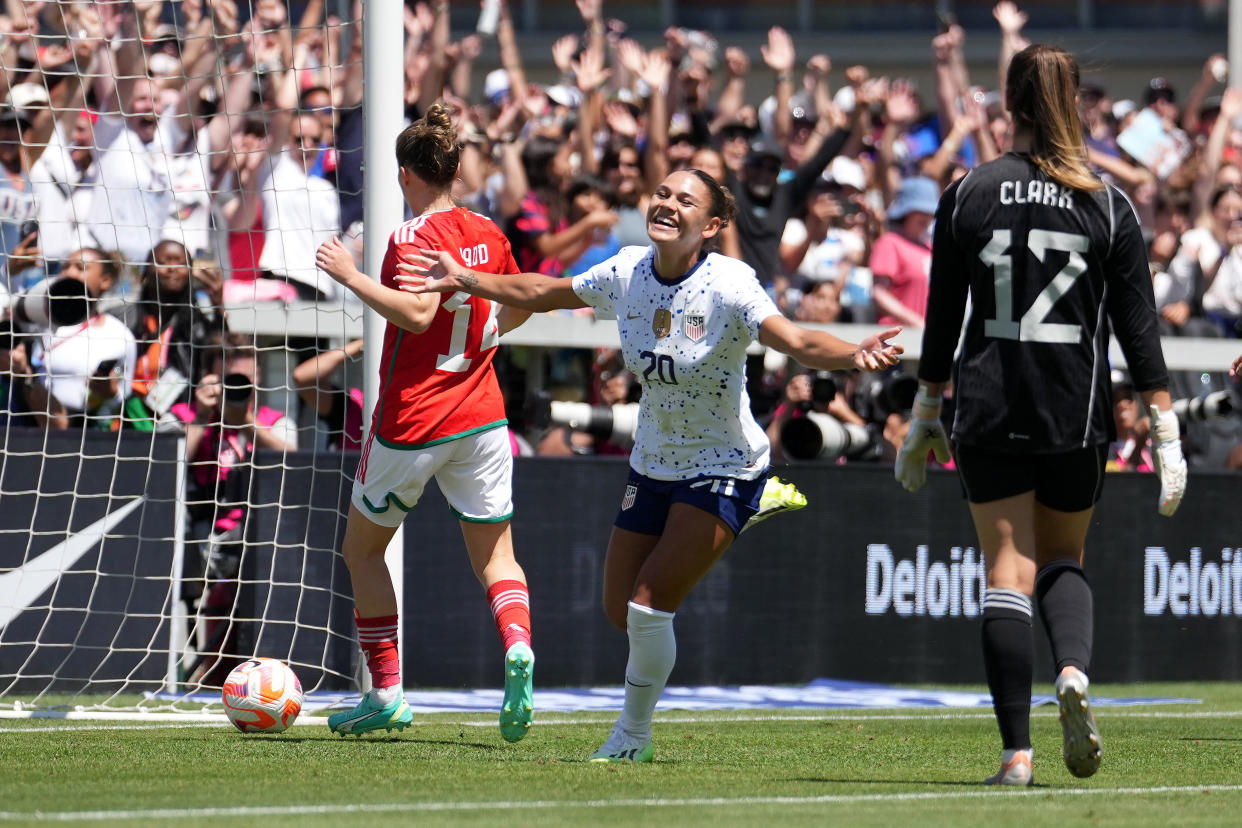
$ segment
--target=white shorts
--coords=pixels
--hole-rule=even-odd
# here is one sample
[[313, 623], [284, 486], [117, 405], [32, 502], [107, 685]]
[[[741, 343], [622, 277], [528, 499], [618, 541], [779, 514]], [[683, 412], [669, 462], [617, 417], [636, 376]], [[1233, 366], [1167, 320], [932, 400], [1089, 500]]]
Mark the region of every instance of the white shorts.
[[351, 496], [352, 504], [372, 522], [380, 526], [397, 527], [420, 498], [427, 483], [433, 476], [454, 514], [462, 521], [489, 523], [507, 520], [512, 516], [512, 454], [507, 429], [503, 426], [424, 448], [398, 449], [385, 445], [370, 435], [364, 448]]

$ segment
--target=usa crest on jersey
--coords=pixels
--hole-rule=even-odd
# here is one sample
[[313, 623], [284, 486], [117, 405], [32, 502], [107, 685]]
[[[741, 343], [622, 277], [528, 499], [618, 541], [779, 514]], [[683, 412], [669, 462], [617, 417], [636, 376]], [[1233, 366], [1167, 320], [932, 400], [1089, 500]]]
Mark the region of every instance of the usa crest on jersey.
[[621, 504], [621, 510], [624, 511], [630, 509], [633, 505], [635, 501], [637, 493], [637, 486], [632, 484], [627, 484]]
[[685, 314], [683, 324], [683, 333], [687, 339], [693, 342], [698, 342], [705, 336], [706, 322], [706, 313], [701, 311], [690, 311]]

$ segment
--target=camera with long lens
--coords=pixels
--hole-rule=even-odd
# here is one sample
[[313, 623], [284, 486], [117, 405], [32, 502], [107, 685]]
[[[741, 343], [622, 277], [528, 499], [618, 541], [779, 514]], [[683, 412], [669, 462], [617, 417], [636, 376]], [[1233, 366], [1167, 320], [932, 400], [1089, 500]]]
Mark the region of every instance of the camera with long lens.
[[637, 425], [639, 404], [634, 402], [611, 405], [591, 405], [587, 403], [554, 401], [544, 392], [537, 392], [527, 403], [526, 419], [534, 428], [545, 429], [551, 426], [561, 426], [590, 435], [598, 441], [605, 441], [624, 448], [632, 446]]
[[918, 387], [918, 379], [913, 375], [901, 373], [868, 374], [860, 384], [855, 394], [854, 407], [862, 417], [872, 423], [882, 427], [888, 416], [895, 413], [904, 415], [910, 412]]
[[811, 380], [811, 400], [802, 404], [803, 410], [811, 410], [817, 407], [827, 406], [836, 397], [838, 390], [837, 384], [829, 371], [816, 371]]
[[1182, 424], [1197, 423], [1226, 417], [1234, 412], [1234, 402], [1229, 390], [1221, 390], [1190, 398], [1181, 398], [1173, 401], [1171, 408]]
[[238, 373], [232, 373], [225, 376], [222, 381], [224, 402], [228, 405], [241, 407], [247, 405], [254, 394], [254, 386], [249, 376]]
[[782, 446], [789, 457], [800, 460], [848, 458], [860, 459], [870, 454], [875, 444], [875, 435], [870, 427], [840, 421], [828, 414], [812, 410], [806, 412], [804, 416], [791, 418], [782, 426], [780, 434]]
[[790, 458], [799, 460], [848, 458], [861, 459], [874, 453], [877, 433], [870, 427], [841, 421], [821, 410], [837, 396], [838, 388], [831, 372], [817, 371], [811, 379], [811, 400], [801, 405], [803, 416], [790, 418], [781, 426], [780, 437], [782, 448]]
[[85, 283], [76, 279], [62, 276], [43, 280], [23, 294], [10, 294], [0, 286], [0, 321], [12, 322], [17, 328], [40, 330], [80, 324], [90, 316], [90, 299]]

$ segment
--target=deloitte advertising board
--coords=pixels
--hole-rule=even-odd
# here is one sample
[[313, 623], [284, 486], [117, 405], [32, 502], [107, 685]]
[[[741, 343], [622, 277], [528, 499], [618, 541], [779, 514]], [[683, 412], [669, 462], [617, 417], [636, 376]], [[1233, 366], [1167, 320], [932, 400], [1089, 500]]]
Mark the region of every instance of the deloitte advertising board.
[[[806, 537], [794, 543], [836, 562], [831, 572], [818, 577], [823, 600], [834, 607], [825, 620], [836, 640], [823, 642], [833, 655], [817, 667], [831, 676], [910, 681], [982, 681], [983, 675], [978, 643], [981, 606], [986, 579], [976, 538], [956, 475], [931, 473], [926, 489], [909, 496], [892, 481], [890, 470], [855, 467], [816, 470], [825, 477], [804, 483], [801, 470], [790, 474], [809, 495], [818, 542]], [[1155, 510], [1158, 484], [1152, 475], [1110, 474], [1086, 543], [1086, 570], [1095, 594], [1095, 647], [1092, 677], [1101, 680], [1242, 679], [1242, 530], [1242, 522], [1233, 511], [1242, 482], [1235, 475], [1193, 474], [1186, 499], [1173, 519], [1160, 517]], [[1053, 665], [1037, 612], [1035, 622], [1038, 681], [1050, 679]], [[786, 519], [791, 528], [800, 522], [796, 514]]]
[[[899, 487], [889, 466], [808, 464], [780, 469], [808, 495], [808, 508], [771, 519], [743, 533], [681, 606], [676, 615], [678, 661], [671, 684], [798, 683], [820, 677], [904, 683], [984, 682], [978, 631], [985, 577], [973, 527], [955, 473], [932, 472], [924, 490], [912, 496]], [[1242, 552], [1242, 522], [1232, 510], [1242, 479], [1231, 475], [1192, 474], [1187, 500], [1172, 520], [1156, 515], [1157, 482], [1151, 475], [1110, 474], [1087, 543], [1087, 571], [1096, 595], [1094, 680], [1242, 679]], [[607, 623], [601, 605], [604, 550], [625, 489], [626, 462], [619, 458], [520, 458], [515, 465], [514, 540], [529, 583], [542, 687], [614, 685], [624, 673], [627, 637]], [[499, 642], [465, 555], [458, 523], [433, 485], [405, 522], [404, 656], [417, 666], [419, 686], [492, 687]], [[290, 454], [284, 468], [301, 470], [295, 485], [260, 462], [257, 502], [280, 502], [280, 508], [255, 507], [256, 584], [319, 581], [330, 601], [314, 613], [334, 633], [309, 645], [313, 655], [347, 676], [356, 657], [345, 577], [331, 535], [343, 526], [335, 511], [348, 501], [348, 464], [303, 463]], [[273, 587], [251, 596], [269, 617], [296, 618], [304, 594]], [[307, 571], [302, 556], [263, 553], [305, 543], [316, 537], [323, 566]], [[1038, 616], [1035, 623], [1038, 680], [1051, 680], [1052, 665]], [[321, 508], [301, 509], [294, 502], [308, 491]], [[254, 643], [288, 625], [272, 625]]]
[[[803, 464], [779, 470], [808, 494], [808, 508], [769, 520], [743, 533], [677, 611], [678, 662], [672, 684], [798, 683], [819, 677], [894, 682], [977, 682], [985, 680], [979, 647], [981, 601], [987, 578], [956, 474], [933, 471], [924, 490], [912, 496], [899, 487], [888, 466]], [[1174, 519], [1156, 513], [1157, 482], [1151, 475], [1109, 475], [1087, 544], [1087, 572], [1096, 592], [1094, 678], [1101, 680], [1242, 679], [1242, 559], [1235, 563], [1234, 546], [1242, 546], [1242, 520], [1233, 521], [1231, 507], [1242, 482], [1237, 476], [1193, 474], [1187, 499]], [[542, 681], [548, 686], [616, 683], [626, 664], [626, 637], [606, 622], [600, 602], [604, 549], [624, 491], [626, 463], [613, 458], [532, 459], [516, 463], [514, 533], [517, 553], [530, 582]], [[460, 551], [460, 530], [434, 491], [406, 527], [407, 578], [405, 590], [406, 656], [415, 658], [429, 684], [491, 686], [496, 635]], [[1051, 680], [1052, 664], [1038, 615], [1035, 621], [1038, 680]]]

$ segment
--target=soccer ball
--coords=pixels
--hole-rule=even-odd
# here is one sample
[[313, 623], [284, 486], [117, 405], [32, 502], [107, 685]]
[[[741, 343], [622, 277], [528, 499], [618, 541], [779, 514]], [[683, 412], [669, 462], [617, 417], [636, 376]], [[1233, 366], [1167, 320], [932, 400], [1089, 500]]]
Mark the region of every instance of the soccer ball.
[[292, 670], [280, 660], [260, 657], [246, 661], [235, 668], [226, 678], [222, 691], [222, 699], [226, 714], [233, 725], [243, 732], [280, 733], [293, 724], [301, 709], [304, 697], [300, 682]]

